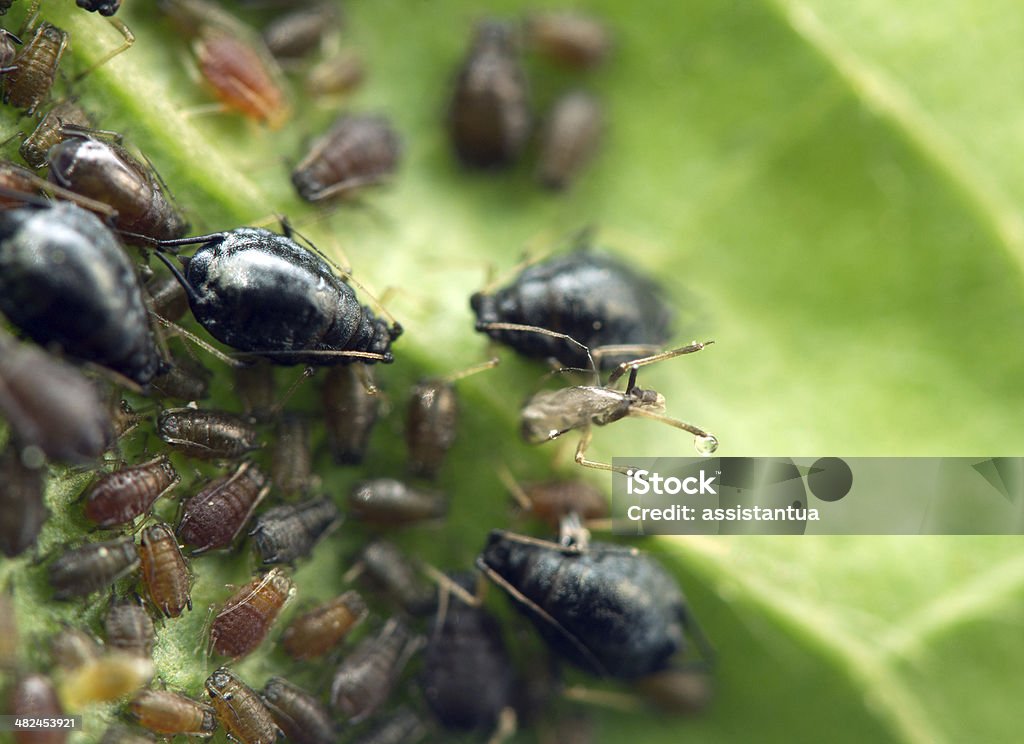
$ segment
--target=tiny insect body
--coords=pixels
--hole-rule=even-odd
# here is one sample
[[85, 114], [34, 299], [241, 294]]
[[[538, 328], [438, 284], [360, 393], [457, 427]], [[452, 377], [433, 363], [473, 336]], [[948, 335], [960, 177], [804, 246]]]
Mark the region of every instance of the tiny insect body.
[[160, 371], [162, 364], [151, 329], [140, 283], [129, 260], [111, 231], [93, 214], [71, 203], [56, 203], [44, 208], [28, 207], [0, 212], [0, 308], [13, 324], [42, 345], [55, 344], [72, 356], [107, 367], [144, 386]]
[[180, 481], [180, 477], [167, 456], [160, 455], [146, 462], [102, 475], [85, 495], [85, 515], [87, 519], [104, 528], [128, 523], [148, 511], [155, 501], [170, 491]]
[[202, 245], [185, 263], [184, 274], [168, 263], [186, 289], [195, 319], [215, 338], [233, 348], [284, 365], [331, 365], [355, 361], [392, 363], [391, 344], [401, 333], [401, 327], [377, 318], [371, 309], [360, 304], [351, 286], [334, 274], [325, 260], [293, 241], [289, 229], [282, 235], [260, 228], [239, 228], [232, 231], [152, 243], [162, 249], [191, 244]]
[[252, 463], [242, 463], [231, 476], [215, 479], [185, 503], [177, 531], [178, 536], [187, 544], [194, 546], [193, 556], [212, 549], [229, 547], [241, 532], [258, 505], [270, 490], [268, 478]]
[[401, 705], [390, 714], [353, 742], [353, 744], [415, 744], [426, 736], [428, 732], [427, 726], [419, 716], [407, 705]]
[[324, 380], [322, 392], [325, 426], [327, 431], [329, 445], [335, 461], [339, 464], [360, 464], [365, 456], [371, 435], [380, 411], [382, 396], [374, 391], [372, 372], [373, 368], [361, 363], [330, 368]]
[[503, 23], [486, 20], [477, 27], [472, 46], [458, 73], [448, 115], [449, 133], [457, 156], [465, 165], [482, 168], [494, 168], [508, 166], [519, 156], [530, 133], [531, 119], [526, 80], [519, 57], [518, 45], [512, 29]]
[[213, 376], [212, 372], [198, 361], [186, 356], [175, 355], [168, 362], [168, 369], [152, 381], [151, 385], [154, 397], [159, 399], [168, 398], [185, 401], [196, 401], [206, 398], [209, 393], [210, 382]]
[[180, 735], [209, 737], [216, 731], [218, 725], [215, 711], [212, 707], [175, 692], [156, 689], [158, 690], [143, 690], [129, 703], [128, 711], [140, 725], [158, 734], [173, 736]]
[[[59, 698], [51, 680], [43, 674], [31, 674], [20, 677], [15, 681], [11, 695], [9, 712], [14, 718], [41, 718], [52, 719], [60, 717], [63, 711]], [[45, 729], [37, 728], [17, 731], [13, 737], [16, 744], [62, 744], [68, 740], [68, 730], [59, 728]]]
[[351, 194], [363, 187], [382, 182], [396, 170], [401, 152], [401, 145], [398, 137], [387, 118], [380, 116], [343, 114], [331, 127], [327, 133], [314, 142], [309, 152], [292, 172], [292, 182], [301, 197], [311, 203]]
[[50, 149], [68, 137], [67, 130], [87, 129], [92, 126], [91, 116], [73, 99], [68, 99], [57, 103], [46, 112], [35, 128], [22, 142], [19, 148], [19, 154], [32, 168], [40, 168], [47, 164]]
[[257, 577], [237, 591], [225, 604], [215, 617], [210, 630], [210, 647], [215, 653], [236, 659], [247, 655], [262, 643], [284, 605], [295, 593], [293, 582], [281, 569], [274, 569], [264, 575]]
[[[470, 304], [477, 318], [477, 330], [531, 358], [554, 358], [568, 367], [588, 368], [588, 348], [603, 369], [610, 368], [636, 354], [635, 350], [625, 353], [602, 354], [600, 348], [622, 346], [645, 347], [651, 351], [662, 348], [670, 335], [673, 312], [658, 286], [626, 264], [611, 256], [583, 248], [529, 266], [510, 284], [493, 292], [478, 292], [471, 297]], [[522, 328], [507, 328], [507, 324], [545, 329], [552, 334], [522, 332]], [[577, 343], [569, 342], [559, 333], [569, 336]]]
[[18, 451], [27, 446], [38, 447], [47, 458], [74, 464], [86, 464], [101, 456], [113, 438], [110, 411], [100, 396], [95, 385], [79, 371], [42, 350], [26, 344], [18, 344], [10, 334], [0, 328], [0, 414], [11, 428]]
[[277, 740], [279, 731], [269, 711], [256, 692], [239, 679], [228, 668], [220, 667], [206, 681], [205, 686], [220, 723], [224, 727], [230, 738], [242, 744], [272, 744]]
[[430, 614], [436, 606], [436, 592], [433, 585], [422, 578], [414, 569], [414, 561], [407, 556], [394, 544], [385, 540], [379, 539], [366, 545], [360, 555], [361, 567], [369, 581], [387, 594], [411, 615], [420, 616]]
[[576, 90], [563, 95], [553, 105], [544, 129], [538, 172], [538, 179], [544, 187], [554, 190], [560, 190], [568, 187], [588, 164], [596, 151], [604, 129], [604, 116], [602, 106], [594, 96], [584, 91]]
[[415, 638], [401, 622], [392, 617], [377, 635], [366, 638], [348, 654], [336, 670], [332, 683], [330, 696], [333, 709], [355, 723], [366, 719], [386, 701], [408, 659], [421, 645], [421, 639]]
[[258, 517], [250, 536], [263, 565], [282, 563], [291, 563], [310, 554], [317, 543], [339, 524], [341, 519], [338, 509], [329, 498], [316, 498], [297, 504], [286, 504], [272, 508]]
[[606, 59], [611, 49], [611, 34], [603, 22], [593, 16], [577, 11], [549, 11], [531, 14], [526, 21], [526, 36], [531, 47], [544, 57], [557, 64], [570, 69], [583, 70], [594, 68]]
[[128, 243], [133, 243], [132, 234], [141, 234], [158, 240], [182, 237], [188, 229], [188, 224], [181, 213], [171, 200], [152, 166], [141, 162], [119, 145], [83, 135], [67, 137], [48, 152], [49, 180], [68, 190], [109, 205], [116, 210], [115, 224]]
[[308, 95], [314, 98], [350, 93], [361, 84], [366, 74], [365, 65], [361, 56], [356, 52], [348, 51], [327, 58], [311, 67], [306, 75], [304, 87]]
[[281, 637], [281, 642], [287, 654], [295, 659], [311, 659], [320, 657], [338, 645], [367, 615], [368, 611], [362, 598], [356, 591], [349, 591], [295, 618], [287, 627]]
[[589, 482], [581, 480], [559, 480], [542, 482], [524, 485], [516, 495], [524, 509], [546, 523], [554, 529], [558, 528], [564, 518], [574, 513], [583, 521], [606, 518], [609, 513], [608, 499], [601, 490]]
[[66, 552], [49, 565], [47, 570], [49, 581], [54, 590], [54, 599], [63, 600], [86, 595], [109, 586], [118, 579], [136, 569], [140, 565], [132, 537], [124, 537], [111, 541], [90, 543]]
[[[452, 594], [444, 612], [437, 614], [425, 648], [420, 682], [426, 702], [440, 723], [447, 729], [464, 730], [493, 730], [505, 711], [514, 711], [517, 688], [516, 673], [496, 618], [481, 607], [473, 607]], [[472, 593], [476, 577], [455, 576], [453, 581]]]
[[155, 632], [152, 619], [138, 600], [129, 598], [112, 599], [104, 620], [104, 627], [108, 646], [128, 653], [147, 658], [151, 657], [155, 641]]
[[188, 565], [183, 557], [176, 538], [169, 525], [165, 523], [157, 523], [146, 528], [141, 535], [138, 553], [140, 560], [140, 571], [147, 594], [153, 605], [166, 617], [171, 618], [180, 616], [186, 607], [192, 609], [190, 590], [191, 583]]
[[686, 635], [689, 631], [707, 659], [707, 646], [674, 579], [653, 559], [633, 549], [593, 542], [586, 547], [560, 545], [494, 529], [476, 565], [514, 600], [518, 608], [529, 617], [550, 647], [565, 658], [595, 674], [631, 679], [644, 677], [668, 668], [672, 657], [688, 648]]
[[309, 421], [304, 417], [296, 415], [283, 415], [278, 423], [272, 454], [271, 476], [278, 489], [287, 496], [309, 492], [314, 479], [311, 444], [310, 439], [311, 433]]
[[288, 741], [294, 744], [334, 744], [339, 738], [336, 726], [329, 713], [314, 696], [292, 683], [280, 677], [272, 677], [266, 683], [261, 696], [276, 723]]
[[378, 478], [357, 483], [350, 492], [347, 501], [349, 512], [362, 521], [374, 524], [388, 526], [400, 526], [443, 517], [448, 511], [448, 499], [439, 493], [415, 488], [399, 480], [388, 478]]
[[278, 59], [295, 59], [303, 57], [316, 50], [322, 43], [326, 35], [340, 28], [341, 20], [337, 6], [321, 3], [295, 9], [276, 18], [265, 27], [262, 34], [264, 43], [273, 56]]
[[9, 557], [15, 557], [35, 545], [39, 533], [49, 514], [43, 499], [43, 492], [46, 481], [46, 469], [41, 463], [34, 468], [24, 462], [19, 447], [8, 444], [0, 455], [0, 552]]
[[256, 429], [244, 419], [236, 415], [221, 411], [185, 407], [162, 410], [157, 419], [157, 432], [161, 439], [177, 450], [187, 455], [204, 459], [236, 459], [249, 452], [261, 447]]
[[68, 44], [69, 36], [67, 32], [52, 24], [41, 21], [32, 31], [32, 36], [24, 40], [24, 44], [11, 63], [11, 68], [3, 77], [3, 102], [23, 110], [31, 116], [40, 106], [48, 100], [62, 56]]

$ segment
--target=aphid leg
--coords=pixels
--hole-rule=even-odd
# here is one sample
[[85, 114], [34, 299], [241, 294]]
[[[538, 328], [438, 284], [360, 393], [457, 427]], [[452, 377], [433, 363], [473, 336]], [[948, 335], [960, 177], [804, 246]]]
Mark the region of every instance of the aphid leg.
[[74, 78], [73, 82], [78, 82], [88, 75], [120, 54], [132, 47], [135, 42], [135, 36], [127, 26], [120, 20], [113, 18], [106, 18], [107, 22], [113, 26], [123, 38], [123, 43], [119, 46], [106, 54], [81, 73]]
[[534, 508], [534, 504], [527, 494], [520, 485], [506, 465], [503, 464], [498, 467], [498, 476], [521, 510], [525, 512], [532, 512]]
[[536, 326], [513, 323], [495, 322], [478, 322], [475, 327], [477, 331], [502, 330], [517, 331], [537, 333], [555, 338], [561, 339], [583, 351], [586, 355], [590, 365], [590, 370], [597, 378], [598, 372], [589, 348], [571, 336]]
[[[695, 445], [701, 454], [710, 454], [717, 449], [718, 443], [717, 438], [712, 434], [696, 426], [675, 418], [637, 407], [630, 407], [628, 415], [652, 419], [688, 432], [695, 436]], [[615, 468], [620, 472], [626, 472], [621, 468]]]
[[504, 707], [499, 714], [496, 729], [488, 740], [488, 744], [502, 744], [513, 737], [516, 733], [518, 726], [517, 716], [515, 710], [511, 707]]
[[[531, 265], [541, 262], [551, 255], [551, 250], [536, 251], [528, 246], [521, 260], [507, 271], [501, 274], [496, 274], [493, 265], [489, 266], [487, 273], [487, 283], [478, 293], [485, 295], [493, 293], [496, 288], [509, 281]], [[550, 243], [550, 240], [545, 239], [544, 243]]]
[[496, 356], [481, 363], [477, 364], [456, 372], [443, 376], [441, 379], [449, 383], [453, 383], [459, 380], [485, 370], [493, 368], [500, 364], [500, 358]]
[[595, 706], [617, 710], [624, 713], [636, 713], [642, 711], [645, 707], [641, 698], [633, 694], [608, 690], [597, 689], [580, 686], [573, 686], [562, 689], [562, 696], [569, 700]]
[[473, 607], [479, 607], [482, 603], [482, 598], [472, 594], [455, 582], [443, 572], [431, 565], [427, 564], [423, 564], [421, 568], [434, 582], [438, 584], [439, 590], [440, 598], [446, 605], [448, 600], [449, 596], [453, 595], [466, 604]]
[[[605, 668], [588, 648], [551, 615], [536, 603], [527, 597], [518, 589], [484, 562], [483, 557], [477, 557], [475, 564], [488, 578], [508, 593], [511, 598], [538, 615], [542, 619], [549, 624], [569, 642], [592, 667], [599, 672], [600, 676], [608, 676]], [[544, 545], [544, 541], [536, 541]], [[510, 533], [508, 537], [514, 537]], [[545, 544], [550, 546], [550, 542]]]
[[311, 366], [306, 366], [302, 371], [297, 379], [293, 382], [280, 400], [275, 404], [271, 410], [270, 415], [275, 418], [282, 414], [285, 405], [303, 382], [311, 377], [316, 373], [316, 369]]
[[302, 355], [328, 358], [347, 357], [358, 359], [366, 359], [384, 363], [392, 363], [394, 360], [392, 355], [369, 352], [342, 350], [268, 350], [237, 352], [231, 355], [233, 366], [248, 366], [248, 363], [239, 363], [240, 360], [258, 357], [272, 358], [273, 357]]
[[686, 346], [622, 363], [615, 368], [610, 375], [607, 384], [611, 386], [628, 371], [630, 371], [630, 382], [627, 386], [627, 393], [635, 386], [635, 371], [641, 367], [679, 356], [685, 354], [697, 352], [714, 343], [712, 339], [705, 342], [693, 342]]
[[576, 463], [582, 466], [601, 470], [618, 472], [628, 475], [631, 469], [624, 466], [616, 466], [609, 464], [590, 460], [585, 457], [585, 453], [592, 439], [592, 433], [589, 427], [582, 431], [582, 435], [576, 450], [575, 457]]
[[361, 560], [355, 564], [347, 571], [342, 576], [342, 583], [346, 584], [350, 584], [359, 578], [365, 571], [365, 565]]
[[592, 356], [599, 363], [604, 357], [625, 355], [638, 356], [643, 355], [645, 356], [659, 353], [663, 347], [657, 345], [647, 344], [624, 344], [622, 345], [607, 345], [598, 347], [591, 349]]
[[25, 36], [30, 31], [35, 28], [36, 21], [38, 20], [39, 11], [41, 0], [32, 0], [27, 9], [25, 19], [19, 32], [19, 36]]
[[694, 668], [710, 671], [715, 665], [717, 654], [693, 613], [684, 605], [681, 611], [681, 622], [684, 628], [691, 637], [700, 655], [700, 659], [692, 662]]

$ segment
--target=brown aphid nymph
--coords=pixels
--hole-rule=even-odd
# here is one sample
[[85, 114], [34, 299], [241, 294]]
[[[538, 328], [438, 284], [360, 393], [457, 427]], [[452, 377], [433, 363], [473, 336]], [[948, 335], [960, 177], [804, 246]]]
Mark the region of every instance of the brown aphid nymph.
[[401, 146], [398, 136], [387, 119], [381, 116], [343, 114], [325, 135], [315, 141], [310, 151], [292, 172], [292, 181], [300, 196], [307, 201], [316, 202], [352, 194], [363, 187], [380, 183], [390, 176], [397, 168], [401, 152]]
[[12, 69], [3, 77], [3, 102], [16, 108], [25, 109], [26, 114], [31, 115], [49, 98], [59, 64], [68, 43], [69, 35], [63, 30], [47, 22], [41, 22], [34, 30], [32, 37], [25, 41], [24, 45], [11, 64]]
[[458, 398], [453, 384], [444, 379], [428, 379], [422, 381], [413, 389], [408, 408], [405, 436], [409, 454], [409, 468], [411, 473], [419, 477], [432, 479], [436, 477], [456, 437], [459, 413]]
[[[68, 190], [111, 206], [116, 210], [115, 226], [124, 234], [138, 234], [159, 240], [182, 237], [188, 229], [188, 224], [161, 184], [161, 179], [151, 165], [142, 163], [121, 146], [82, 135], [66, 138], [49, 151], [49, 180]], [[136, 242], [128, 235], [125, 242]]]
[[354, 591], [349, 591], [295, 618], [285, 630], [281, 637], [281, 642], [285, 650], [292, 658], [300, 660], [318, 658], [336, 647], [368, 614], [366, 606], [360, 595]]
[[34, 130], [23, 140], [19, 148], [19, 154], [32, 168], [42, 168], [48, 161], [48, 153], [53, 146], [61, 142], [69, 136], [66, 132], [69, 129], [86, 129], [92, 126], [92, 122], [87, 112], [73, 99], [59, 102], [48, 110]]
[[256, 692], [243, 683], [227, 668], [221, 667], [207, 679], [205, 686], [219, 720], [230, 738], [243, 744], [272, 744], [277, 740], [279, 731], [269, 711]]
[[158, 436], [175, 449], [189, 456], [206, 459], [234, 459], [262, 446], [258, 439], [258, 432], [242, 418], [227, 412], [212, 410], [202, 410], [185, 407], [162, 410], [157, 419]]
[[448, 116], [449, 131], [457, 156], [465, 165], [482, 168], [495, 168], [509, 166], [522, 151], [530, 132], [531, 118], [526, 80], [521, 64], [517, 41], [510, 26], [494, 21], [487, 21], [478, 25], [472, 47], [459, 70]]
[[180, 616], [186, 607], [191, 611], [192, 605], [190, 594], [190, 576], [188, 566], [181, 552], [176, 537], [167, 523], [157, 523], [145, 529], [142, 534], [138, 552], [141, 562], [141, 573], [143, 582], [150, 601], [165, 617], [171, 618]]
[[229, 599], [214, 619], [211, 627], [209, 646], [215, 653], [235, 659], [245, 656], [257, 648], [264, 639], [284, 605], [294, 593], [293, 581], [280, 569], [274, 569], [264, 575], [256, 578], [241, 588]]
[[47, 570], [49, 581], [54, 590], [54, 598], [60, 600], [86, 595], [107, 587], [139, 566], [139, 562], [133, 538], [129, 536], [110, 541], [90, 543], [66, 552], [49, 565]]
[[160, 455], [153, 459], [138, 465], [103, 474], [86, 494], [84, 511], [87, 519], [104, 528], [125, 524], [148, 511], [155, 501], [169, 491], [180, 481], [180, 477], [167, 456]]
[[256, 507], [269, 491], [270, 487], [267, 477], [252, 463], [242, 463], [232, 476], [215, 479], [185, 503], [176, 534], [187, 544], [195, 546], [194, 555], [212, 549], [229, 547], [249, 520]]
[[155, 632], [153, 622], [137, 597], [117, 599], [112, 597], [104, 622], [107, 644], [111, 647], [138, 656], [147, 658], [151, 657], [155, 641]]
[[560, 97], [553, 106], [544, 131], [538, 173], [538, 178], [544, 187], [554, 190], [565, 189], [589, 163], [597, 149], [604, 127], [603, 107], [595, 97], [583, 90], [574, 90]]
[[526, 21], [526, 32], [530, 46], [547, 59], [568, 69], [583, 70], [595, 67], [605, 60], [612, 46], [610, 32], [602, 22], [594, 17], [578, 11], [552, 11], [532, 14]]
[[213, 708], [183, 695], [166, 690], [143, 690], [129, 703], [128, 710], [140, 725], [156, 733], [172, 736], [181, 735], [209, 737], [216, 731], [218, 724], [215, 712]]
[[364, 458], [381, 406], [381, 395], [372, 393], [368, 390], [373, 384], [373, 366], [358, 363], [330, 367], [323, 384], [322, 397], [325, 424], [329, 443], [335, 462], [339, 464], [360, 464]]

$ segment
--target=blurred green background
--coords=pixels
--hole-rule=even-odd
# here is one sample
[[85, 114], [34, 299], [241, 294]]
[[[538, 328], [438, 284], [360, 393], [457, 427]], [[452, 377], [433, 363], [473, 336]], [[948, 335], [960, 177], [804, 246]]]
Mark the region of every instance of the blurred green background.
[[[556, 196], [538, 190], [529, 162], [505, 174], [466, 174], [450, 155], [442, 124], [450, 82], [475, 21], [488, 14], [517, 19], [541, 3], [452, 0], [351, 0], [342, 42], [364, 54], [369, 77], [357, 94], [342, 103], [295, 99], [295, 117], [276, 133], [231, 116], [189, 116], [212, 99], [188, 76], [188, 49], [147, 0], [126, 0], [121, 17], [139, 37], [135, 47], [72, 88], [105, 128], [119, 131], [152, 159], [200, 232], [286, 213], [327, 252], [347, 256], [361, 282], [381, 293], [407, 330], [381, 380], [394, 408], [363, 471], [323, 470], [326, 489], [339, 493], [361, 474], [397, 472], [404, 460], [399, 430], [406, 387], [421, 374], [443, 374], [484, 359], [487, 343], [473, 331], [467, 296], [484, 284], [488, 268], [509, 269], [527, 248], [560, 250], [581, 226], [595, 225], [599, 243], [659, 278], [680, 308], [678, 343], [713, 337], [715, 347], [644, 371], [641, 382], [666, 394], [669, 412], [715, 432], [722, 456], [1014, 456], [1024, 452], [1022, 411], [1024, 199], [1024, 6], [1013, 2], [783, 0], [578, 3], [607, 20], [617, 41], [610, 63], [583, 77], [529, 62], [538, 112], [568, 85], [583, 84], [606, 100], [610, 127], [601, 153], [573, 190]], [[765, 538], [667, 538], [643, 543], [675, 571], [720, 654], [717, 699], [709, 714], [693, 720], [595, 710], [600, 741], [790, 741], [1019, 742], [1015, 705], [1024, 694], [1024, 555], [1019, 537]], [[538, 383], [540, 369], [505, 355], [503, 367], [460, 383], [465, 425], [441, 481], [453, 497], [453, 515], [444, 528], [404, 534], [398, 541], [444, 568], [468, 565], [491, 527], [510, 525], [508, 500], [495, 471], [503, 463], [524, 481], [556, 469], [572, 474], [571, 447], [528, 448], [516, 438], [517, 407]], [[296, 199], [286, 176], [310, 138], [324, 130], [341, 106], [390, 114], [406, 143], [402, 169], [391, 186], [368, 193], [362, 206], [321, 215]], [[215, 663], [196, 656], [207, 604], [224, 601], [224, 582], [244, 582], [252, 563], [243, 555], [197, 560], [196, 612], [161, 629], [156, 661], [167, 683], [196, 693]], [[627, 421], [594, 433], [593, 456], [691, 456], [691, 438], [648, 421]], [[14, 581], [24, 632], [41, 639], [82, 605], [50, 606], [41, 568], [26, 557], [0, 564], [0, 579]], [[71, 31], [68, 76], [119, 42], [113, 28], [65, 0], [46, 0], [43, 16]], [[347, 528], [296, 573], [301, 598], [326, 598], [339, 590], [336, 577], [364, 532]], [[85, 479], [73, 473], [49, 495], [55, 514], [40, 541], [44, 554], [83, 534], [84, 523], [72, 502]], [[255, 685], [288, 663], [269, 647], [238, 668]], [[9, 133], [30, 125], [6, 108], [1, 118]], [[26, 663], [45, 664], [41, 649], [26, 648]], [[107, 713], [97, 709], [88, 742]]]

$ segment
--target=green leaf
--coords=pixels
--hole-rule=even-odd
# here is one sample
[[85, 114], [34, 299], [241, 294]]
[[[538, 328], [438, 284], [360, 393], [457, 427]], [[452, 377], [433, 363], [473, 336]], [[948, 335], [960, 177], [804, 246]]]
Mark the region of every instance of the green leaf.
[[[467, 1], [349, 3], [345, 41], [364, 53], [370, 78], [350, 106], [391, 114], [406, 143], [403, 167], [393, 186], [366, 194], [364, 208], [342, 208], [322, 219], [292, 194], [287, 170], [336, 114], [335, 107], [296, 98], [296, 116], [284, 131], [270, 132], [232, 116], [196, 117], [186, 112], [211, 100], [186, 72], [187, 47], [144, 0], [128, 0], [121, 16], [139, 37], [136, 46], [73, 88], [85, 104], [152, 159], [199, 231], [217, 230], [285, 212], [327, 252], [351, 263], [360, 281], [378, 291], [394, 286], [386, 304], [408, 330], [396, 346], [397, 363], [380, 374], [395, 409], [374, 440], [374, 454], [362, 472], [323, 469], [325, 488], [340, 495], [361, 473], [399, 472], [404, 457], [399, 426], [407, 387], [417, 376], [456, 370], [485, 358], [487, 345], [473, 331], [467, 297], [484, 283], [489, 266], [508, 271], [528, 246], [559, 250], [582, 225], [597, 225], [601, 242], [659, 278], [681, 307], [677, 342], [714, 338], [711, 349], [643, 371], [643, 383], [666, 394], [670, 413], [713, 430], [725, 455], [1018, 455], [1024, 448], [1020, 349], [1024, 344], [1024, 238], [1020, 71], [1024, 65], [1024, 7], [1004, 0], [979, 3], [798, 0], [621, 4], [607, 0], [583, 3], [610, 21], [618, 40], [611, 62], [583, 81], [608, 102], [610, 130], [600, 156], [571, 192], [553, 197], [536, 189], [528, 165], [503, 175], [464, 173], [451, 158], [442, 125], [448, 84], [482, 7]], [[645, 542], [675, 569], [720, 657], [717, 701], [708, 715], [691, 720], [597, 712], [603, 741], [791, 741], [1008, 742], [1020, 739], [1013, 704], [1022, 697], [1024, 567], [1017, 538], [711, 537]], [[465, 422], [441, 482], [455, 501], [444, 530], [410, 532], [399, 541], [444, 568], [468, 565], [490, 528], [510, 524], [509, 507], [495, 469], [504, 462], [523, 479], [540, 477], [553, 466], [572, 473], [569, 448], [531, 449], [516, 440], [515, 413], [541, 372], [507, 355], [501, 368], [460, 383]], [[195, 613], [161, 627], [156, 660], [166, 683], [196, 694], [216, 662], [199, 656], [206, 605], [224, 601], [223, 582], [243, 582], [251, 567], [246, 556], [196, 559]], [[0, 566], [0, 579], [14, 581], [25, 635], [37, 641], [80, 614], [81, 603], [50, 603], [43, 570], [24, 557]], [[595, 433], [593, 456], [691, 456], [691, 442], [648, 421], [627, 421]], [[43, 14], [73, 33], [66, 69], [79, 71], [119, 40], [100, 18], [51, 0]], [[295, 574], [301, 598], [327, 598], [365, 532], [348, 525]], [[84, 478], [69, 474], [48, 496], [55, 515], [40, 541], [44, 554], [84, 535], [85, 525], [72, 502]], [[269, 647], [238, 667], [255, 684], [288, 662]], [[547, 103], [569, 77], [531, 63], [537, 103]], [[510, 1], [489, 3], [486, 12], [517, 17], [526, 6]], [[40, 644], [30, 645], [25, 661], [45, 664]], [[4, 111], [10, 131], [28, 125]], [[91, 737], [106, 713], [95, 712]]]

